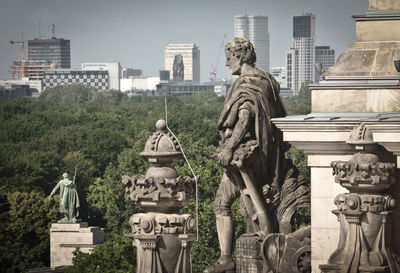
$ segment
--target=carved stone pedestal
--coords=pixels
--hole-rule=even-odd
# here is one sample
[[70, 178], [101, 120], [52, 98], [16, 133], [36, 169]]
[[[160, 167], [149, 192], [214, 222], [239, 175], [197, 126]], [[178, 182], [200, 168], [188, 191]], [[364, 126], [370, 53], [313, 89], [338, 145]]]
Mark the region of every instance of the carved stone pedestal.
[[197, 237], [194, 232], [196, 225], [194, 218], [188, 214], [177, 214], [180, 208], [188, 204], [189, 198], [194, 195], [195, 183], [195, 178], [178, 176], [177, 171], [170, 165], [182, 156], [178, 142], [167, 129], [165, 121], [159, 120], [156, 125], [157, 131], [149, 138], [141, 155], [155, 165], [149, 168], [145, 176], [141, 175], [133, 176], [124, 176], [122, 182], [126, 187], [125, 198], [134, 201], [147, 212], [132, 215], [129, 222], [132, 229], [132, 233], [125, 235], [133, 239], [133, 244], [137, 249], [137, 273], [191, 273], [191, 265], [190, 250]]
[[141, 214], [134, 214], [129, 221], [132, 227], [132, 233], [126, 236], [133, 237], [134, 244], [137, 248], [138, 262], [137, 272], [147, 272], [151, 273], [156, 272], [176, 273], [180, 272], [185, 273], [191, 273], [190, 251], [193, 243], [196, 238], [196, 234], [192, 233], [195, 226], [194, 218], [187, 214], [182, 215], [174, 214], [152, 213]]
[[302, 240], [296, 237], [296, 233], [284, 235], [285, 234], [271, 234], [265, 237], [260, 238], [258, 235], [252, 234], [243, 234], [236, 242], [236, 273], [251, 273], [268, 272], [291, 273], [305, 273], [311, 271], [310, 265], [311, 259], [311, 251], [309, 239], [310, 237], [310, 228], [307, 227], [297, 233]]
[[74, 224], [56, 223], [52, 224], [50, 231], [50, 253], [51, 267], [68, 266], [72, 265], [73, 251], [75, 251], [76, 247], [79, 247], [82, 252], [90, 252], [95, 246], [104, 242], [104, 231], [97, 227], [89, 227], [87, 222], [83, 222]]
[[[339, 194], [334, 201], [337, 209], [332, 212], [338, 217], [341, 229], [338, 248], [330, 257], [327, 265], [320, 265], [322, 272], [331, 273], [339, 271], [345, 273], [370, 272], [389, 272], [394, 273], [399, 272], [399, 267], [395, 260], [392, 248], [392, 218], [396, 205], [396, 201], [386, 190], [396, 182], [394, 175], [395, 164], [379, 162], [379, 156], [369, 153], [357, 153], [348, 161], [338, 161], [332, 162], [336, 182], [348, 189], [351, 193]], [[364, 142], [360, 141], [359, 146]]]

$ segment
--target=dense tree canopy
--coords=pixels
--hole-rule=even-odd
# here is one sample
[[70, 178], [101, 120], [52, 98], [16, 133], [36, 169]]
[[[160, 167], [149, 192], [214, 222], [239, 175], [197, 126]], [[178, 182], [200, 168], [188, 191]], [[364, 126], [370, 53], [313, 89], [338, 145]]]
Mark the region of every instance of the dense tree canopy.
[[[19, 99], [11, 102], [0, 103], [0, 255], [0, 272], [18, 272], [31, 268], [49, 265], [49, 226], [58, 219], [58, 206], [55, 200], [45, 199], [66, 170], [72, 175], [77, 168], [76, 182], [81, 202], [81, 217], [90, 224], [110, 228], [106, 242], [89, 255], [77, 250], [74, 265], [68, 272], [100, 272], [97, 268], [102, 268], [101, 272], [127, 272], [135, 269], [135, 251], [129, 239], [123, 236], [129, 232], [128, 217], [141, 210], [134, 203], [123, 200], [124, 189], [120, 179], [122, 175], [144, 174], [148, 166], [139, 155], [147, 138], [155, 129], [155, 122], [159, 119], [165, 119], [165, 104], [164, 97], [135, 96], [130, 98], [118, 91], [98, 91], [78, 84], [48, 89], [42, 93], [38, 100]], [[178, 137], [195, 172], [201, 179], [199, 186], [199, 219], [200, 237], [193, 248], [193, 272], [200, 272], [218, 257], [218, 246], [212, 202], [223, 170], [211, 158], [218, 144], [218, 134], [216, 124], [224, 99], [209, 91], [186, 97], [167, 97], [168, 109], [168, 125]], [[308, 175], [304, 154], [292, 148], [288, 155], [293, 158], [301, 173]], [[235, 202], [233, 211], [236, 238], [243, 232], [245, 225]], [[175, 165], [181, 175], [191, 175], [187, 164], [181, 161]], [[181, 212], [195, 214], [195, 202], [191, 201]], [[307, 106], [307, 87], [305, 86], [298, 99]], [[293, 114], [291, 105], [296, 103], [292, 99], [287, 102], [289, 113]], [[306, 114], [304, 109], [299, 114]]]

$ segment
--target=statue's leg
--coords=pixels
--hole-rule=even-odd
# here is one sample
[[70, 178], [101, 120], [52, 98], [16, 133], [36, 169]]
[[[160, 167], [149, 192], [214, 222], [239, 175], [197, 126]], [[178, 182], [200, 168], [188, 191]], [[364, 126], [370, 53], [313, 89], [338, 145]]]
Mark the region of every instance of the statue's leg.
[[235, 266], [234, 262], [232, 258], [233, 234], [233, 223], [232, 219], [230, 215], [230, 210], [231, 206], [234, 201], [239, 195], [239, 191], [235, 184], [231, 181], [225, 173], [224, 173], [215, 198], [214, 203], [214, 212], [216, 215], [216, 223], [219, 242], [220, 243], [221, 255], [219, 259], [210, 267], [203, 272], [210, 273], [220, 273], [224, 272], [229, 273], [235, 271]]
[[229, 258], [231, 258], [232, 253], [232, 249], [233, 227], [233, 222], [231, 216], [216, 215], [216, 224], [221, 253], [221, 259], [225, 260], [229, 260]]

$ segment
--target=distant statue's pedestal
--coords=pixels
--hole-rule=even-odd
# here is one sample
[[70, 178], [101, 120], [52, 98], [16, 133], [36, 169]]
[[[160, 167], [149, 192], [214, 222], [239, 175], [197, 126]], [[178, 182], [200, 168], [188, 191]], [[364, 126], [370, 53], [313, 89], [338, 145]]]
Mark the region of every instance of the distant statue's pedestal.
[[87, 222], [82, 222], [80, 223], [75, 223], [71, 224], [63, 223], [53, 223], [50, 229], [50, 253], [51, 267], [53, 268], [61, 266], [68, 266], [72, 265], [73, 252], [78, 246], [82, 252], [90, 252], [95, 246], [104, 242], [104, 231], [95, 226], [89, 227]]
[[[292, 116], [273, 120], [274, 124], [283, 131], [283, 138], [308, 154], [308, 164], [311, 168], [311, 246], [312, 272], [336, 273], [381, 272], [397, 273], [397, 256], [400, 252], [400, 79], [400, 75], [393, 62], [400, 59], [400, 3], [396, 0], [370, 0], [370, 11], [363, 15], [353, 17], [356, 22], [356, 42], [349, 45], [346, 51], [339, 56], [336, 65], [323, 74], [323, 79], [319, 84], [309, 85], [312, 92], [312, 113], [305, 116]], [[385, 189], [381, 186], [388, 182], [391, 186]]]

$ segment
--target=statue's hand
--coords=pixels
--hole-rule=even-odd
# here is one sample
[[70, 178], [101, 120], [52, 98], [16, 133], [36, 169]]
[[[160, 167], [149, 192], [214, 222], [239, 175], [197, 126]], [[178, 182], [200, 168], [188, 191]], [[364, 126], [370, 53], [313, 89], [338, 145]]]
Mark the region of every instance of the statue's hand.
[[226, 167], [230, 162], [232, 158], [232, 153], [233, 155], [232, 149], [228, 148], [224, 148], [222, 151], [220, 161], [221, 166]]

